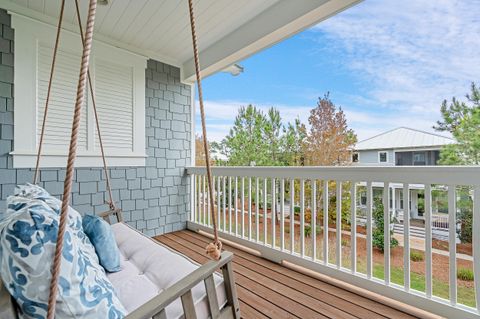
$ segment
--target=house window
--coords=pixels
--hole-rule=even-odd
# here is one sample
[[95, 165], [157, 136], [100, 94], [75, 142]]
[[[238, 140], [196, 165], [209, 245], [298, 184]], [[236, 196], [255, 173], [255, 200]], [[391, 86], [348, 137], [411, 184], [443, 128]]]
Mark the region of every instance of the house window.
[[382, 152], [378, 152], [378, 162], [381, 163], [387, 163], [388, 161], [388, 152], [384, 151], [380, 151]]
[[[108, 164], [112, 166], [145, 166], [145, 78], [146, 58], [94, 40], [90, 61], [90, 71], [93, 87], [96, 94], [96, 105]], [[15, 73], [15, 118], [13, 165], [17, 168], [34, 167], [42, 123], [56, 31], [55, 27], [18, 15], [12, 15], [12, 25], [15, 30], [15, 47], [16, 51], [14, 59]], [[55, 68], [45, 131], [41, 167], [65, 167], [68, 149], [82, 49], [79, 35], [65, 30], [62, 34]], [[76, 167], [101, 167], [102, 163], [90, 91], [86, 90], [79, 131]]]
[[426, 161], [425, 152], [415, 152], [414, 151], [413, 156], [414, 165], [426, 165]]
[[353, 153], [352, 156], [352, 162], [355, 163], [359, 162], [359, 154], [357, 153]]

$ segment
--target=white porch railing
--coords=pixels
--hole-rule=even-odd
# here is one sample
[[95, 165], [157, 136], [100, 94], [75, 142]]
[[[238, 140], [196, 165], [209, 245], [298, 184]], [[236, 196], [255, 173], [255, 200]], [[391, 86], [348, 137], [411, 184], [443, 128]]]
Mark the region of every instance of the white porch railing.
[[[213, 167], [215, 186], [215, 208], [221, 237], [259, 251], [264, 257], [277, 262], [287, 261], [442, 316], [453, 318], [480, 318], [480, 167], [422, 167]], [[410, 218], [403, 219], [403, 262], [401, 266], [393, 268], [390, 244], [385, 246], [382, 263], [374, 262], [373, 231], [375, 226], [373, 214], [375, 210], [373, 183], [384, 183], [380, 196], [383, 204], [384, 229], [383, 234], [385, 243], [390, 243], [389, 183], [403, 183], [404, 200], [408, 203], [409, 184], [423, 184], [425, 194], [425, 238], [421, 248], [410, 240]], [[472, 269], [475, 279], [474, 286], [475, 300], [469, 306], [462, 304], [463, 300], [458, 298], [456, 237], [457, 226], [457, 207], [459, 187], [468, 192], [473, 212], [473, 262]], [[439, 187], [448, 193], [448, 279], [445, 298], [439, 297], [434, 290], [437, 280], [433, 279], [432, 234], [432, 190]], [[202, 167], [192, 167], [186, 169], [192, 180], [192, 210], [188, 227], [193, 230], [211, 231], [211, 222], [205, 174], [206, 170]], [[423, 289], [417, 290], [419, 276], [415, 275], [416, 287], [412, 286], [411, 273], [411, 242], [413, 248], [423, 250], [425, 264]], [[366, 187], [367, 197], [366, 230], [357, 232], [357, 189], [361, 183]], [[409, 216], [408, 206], [403, 216]], [[361, 254], [358, 247], [365, 247]], [[396, 276], [391, 277], [394, 268]], [[399, 268], [403, 274], [398, 277]]]

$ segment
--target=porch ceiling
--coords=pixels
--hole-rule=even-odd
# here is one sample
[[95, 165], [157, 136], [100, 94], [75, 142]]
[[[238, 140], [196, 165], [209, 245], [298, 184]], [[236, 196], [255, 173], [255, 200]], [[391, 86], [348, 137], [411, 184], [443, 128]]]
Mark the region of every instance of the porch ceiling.
[[[204, 75], [212, 74], [242, 59], [338, 12], [354, 4], [360, 0], [234, 0], [195, 0], [195, 6], [199, 47]], [[109, 0], [107, 5], [99, 5], [97, 9], [96, 26], [96, 38], [102, 41], [182, 68], [183, 79], [187, 81], [192, 79], [194, 71], [193, 65], [187, 1], [171, 0]], [[5, 9], [53, 24], [58, 20], [60, 0], [2, 0]], [[65, 28], [73, 31], [77, 31], [74, 5], [73, 1], [67, 1], [65, 15]], [[80, 0], [84, 21], [88, 5], [88, 0]]]

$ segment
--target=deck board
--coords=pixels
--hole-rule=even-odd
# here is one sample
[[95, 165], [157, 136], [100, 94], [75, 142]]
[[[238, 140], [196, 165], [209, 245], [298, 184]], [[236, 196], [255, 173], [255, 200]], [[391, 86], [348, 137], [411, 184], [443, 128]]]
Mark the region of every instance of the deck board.
[[[224, 245], [225, 249], [234, 253], [234, 270], [238, 294], [243, 318], [343, 318], [347, 319], [360, 318], [416, 318], [405, 313], [377, 302], [282, 266], [228, 245]], [[179, 231], [155, 237], [157, 240], [197, 262], [204, 263], [208, 260], [204, 253], [204, 248], [211, 239], [190, 231]]]

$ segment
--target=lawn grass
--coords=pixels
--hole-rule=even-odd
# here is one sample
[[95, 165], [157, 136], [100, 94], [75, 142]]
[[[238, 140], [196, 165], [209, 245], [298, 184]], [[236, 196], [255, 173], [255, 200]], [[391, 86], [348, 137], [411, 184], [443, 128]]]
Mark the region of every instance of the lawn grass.
[[[468, 306], [475, 307], [476, 305], [474, 289], [458, 285], [457, 288], [457, 302]], [[449, 299], [449, 283], [432, 278], [432, 285], [433, 295], [445, 299]], [[425, 292], [425, 276], [417, 273], [411, 272], [410, 277], [410, 288], [421, 292]], [[404, 275], [403, 268], [399, 267], [392, 267], [390, 271], [390, 282], [403, 286], [404, 284]], [[382, 280], [384, 279], [384, 266], [380, 264], [375, 264], [373, 267], [373, 276]], [[358, 263], [357, 268], [358, 272], [366, 273], [366, 265], [363, 263]]]

